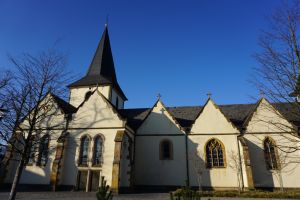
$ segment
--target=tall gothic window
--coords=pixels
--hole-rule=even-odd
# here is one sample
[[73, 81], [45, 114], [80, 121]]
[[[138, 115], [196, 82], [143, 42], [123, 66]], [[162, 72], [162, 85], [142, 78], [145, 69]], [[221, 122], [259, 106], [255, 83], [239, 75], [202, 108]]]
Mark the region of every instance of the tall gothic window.
[[215, 139], [211, 139], [206, 145], [206, 157], [207, 167], [210, 168], [219, 167], [223, 167], [225, 166], [224, 155], [225, 150], [221, 142]]
[[103, 154], [102, 156], [103, 148], [103, 140], [101, 136], [99, 135], [95, 137], [94, 141], [94, 145], [93, 160], [93, 165], [100, 165], [102, 164]]
[[49, 142], [50, 138], [49, 135], [46, 135], [42, 137], [40, 141], [39, 147], [39, 151], [37, 165], [40, 166], [45, 166], [48, 160], [48, 152]]
[[34, 164], [36, 160], [35, 157], [36, 147], [36, 143], [35, 136], [31, 136], [31, 138], [28, 145], [27, 154], [27, 163], [28, 165], [32, 165]]
[[278, 165], [277, 155], [275, 142], [270, 138], [266, 138], [264, 141], [264, 150], [266, 165], [268, 169], [277, 170], [279, 166]]
[[79, 165], [87, 165], [88, 163], [88, 154], [89, 144], [90, 140], [88, 136], [85, 136], [81, 138], [80, 153], [79, 161]]
[[35, 162], [35, 151], [36, 147], [34, 141], [32, 143], [31, 141], [29, 145], [30, 147], [28, 151], [28, 160], [27, 164], [29, 165], [33, 165]]
[[173, 158], [173, 146], [171, 141], [167, 140], [164, 140], [160, 142], [160, 160], [172, 160]]

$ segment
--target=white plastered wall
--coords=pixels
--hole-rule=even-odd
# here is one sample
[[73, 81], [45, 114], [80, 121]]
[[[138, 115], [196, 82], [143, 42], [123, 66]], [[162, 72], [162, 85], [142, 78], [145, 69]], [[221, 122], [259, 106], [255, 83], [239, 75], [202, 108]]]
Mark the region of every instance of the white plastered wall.
[[[184, 185], [187, 178], [186, 175], [185, 143], [185, 138], [184, 133], [174, 121], [160, 101], [158, 101], [156, 105], [138, 130], [135, 138], [136, 142], [135, 159], [135, 185], [160, 186], [164, 185], [167, 186], [173, 186]], [[173, 145], [173, 160], [160, 160], [159, 155], [159, 143], [165, 139], [170, 140]]]
[[73, 118], [70, 124], [70, 128], [99, 128], [108, 127], [106, 128], [113, 127], [113, 128], [120, 127], [124, 127], [124, 121], [122, 121], [119, 117], [115, 111], [114, 113], [112, 108], [99, 93], [100, 92], [96, 91], [90, 97], [78, 110], [76, 114]]
[[[125, 129], [124, 127], [124, 123], [113, 110], [112, 108], [97, 91], [90, 96], [90, 97], [79, 109], [75, 115], [74, 115], [70, 125], [67, 149], [64, 159], [63, 177], [62, 178], [61, 184], [66, 185], [76, 185], [77, 171], [80, 170], [101, 170], [101, 175], [105, 176], [106, 181], [109, 185], [111, 184], [112, 174], [112, 169], [114, 156], [115, 142], [114, 140], [117, 132]], [[88, 168], [82, 168], [77, 166], [79, 153], [80, 143], [80, 138], [85, 135], [89, 135], [91, 137], [92, 141], [89, 146], [89, 158], [92, 158], [93, 139], [97, 134], [101, 134], [104, 139], [104, 145], [103, 164], [101, 168], [96, 168], [92, 167], [90, 163]]]
[[[49, 134], [50, 137], [48, 161], [47, 160], [46, 166], [37, 166], [35, 162], [33, 165], [27, 165], [24, 169], [21, 176], [20, 181], [21, 184], [50, 184], [50, 176], [51, 174], [53, 161], [55, 157], [56, 152], [57, 140], [61, 134], [65, 126], [65, 121], [64, 114], [57, 105], [57, 104], [52, 101], [48, 101], [50, 96], [48, 96], [43, 100], [47, 102], [48, 108], [51, 110], [47, 111], [49, 116], [38, 123], [38, 127], [42, 128], [51, 127], [58, 130], [46, 130], [40, 135], [41, 137], [46, 134]], [[14, 176], [16, 168], [18, 163], [15, 161], [11, 160], [9, 164], [9, 170], [6, 176], [5, 182], [10, 183], [13, 181]], [[35, 161], [38, 159], [38, 152], [36, 152]], [[28, 122], [24, 121], [24, 128]], [[38, 144], [37, 147], [38, 150]]]
[[230, 187], [238, 187], [237, 175], [236, 171], [229, 166], [229, 162], [232, 162], [231, 158], [231, 154], [238, 154], [238, 147], [237, 136], [239, 132], [225, 117], [213, 101], [209, 99], [199, 116], [195, 121], [191, 130], [191, 134], [188, 138], [188, 150], [190, 157], [190, 162], [189, 166], [190, 174], [190, 182], [192, 186], [198, 186], [197, 175], [194, 167], [195, 165], [193, 159], [191, 155], [195, 155], [196, 149], [200, 156], [199, 160], [202, 160], [204, 165], [206, 161], [205, 148], [206, 143], [210, 140], [214, 138], [222, 142], [225, 148], [225, 159], [226, 163], [224, 168], [216, 168], [208, 169], [204, 167], [202, 180], [201, 185], [205, 187], [225, 188]]
[[[69, 103], [75, 107], [78, 107], [84, 100], [85, 96], [88, 91], [93, 91], [97, 88], [95, 86], [91, 87], [87, 86], [88, 87], [84, 87], [70, 88], [70, 101]], [[99, 86], [97, 89], [108, 99], [110, 99], [110, 92], [111, 86]]]
[[[78, 170], [101, 170], [101, 176], [104, 176], [110, 186], [111, 182], [112, 176], [112, 169], [114, 156], [115, 142], [114, 140], [117, 132], [125, 129], [104, 129], [98, 128], [100, 129], [85, 129], [69, 130], [68, 144], [66, 148], [66, 153], [64, 157], [62, 173], [62, 178], [60, 184], [65, 185], [71, 185], [76, 186], [77, 174]], [[94, 137], [99, 134], [104, 138], [103, 151], [103, 163], [101, 167], [92, 167], [92, 159], [93, 153], [92, 151], [94, 143]], [[90, 163], [89, 161], [88, 167], [78, 167], [78, 161], [80, 149], [80, 140], [83, 135], [87, 135], [91, 138], [89, 146], [89, 157]]]
[[[294, 146], [299, 145], [300, 139], [292, 134], [286, 133], [291, 131], [291, 124], [277, 111], [265, 100], [263, 98], [256, 110], [253, 114], [251, 119], [249, 119], [248, 125], [244, 137], [246, 138], [250, 153], [250, 158], [252, 166], [253, 175], [254, 183], [256, 187], [280, 187], [279, 178], [276, 171], [267, 169], [265, 160], [264, 155], [263, 146], [263, 142], [266, 137], [272, 138], [278, 146], [282, 147], [287, 146]], [[291, 163], [294, 162], [299, 162], [300, 154], [299, 150], [293, 153], [287, 154], [279, 150], [278, 151], [280, 162], [285, 166], [282, 170], [282, 178], [284, 187], [293, 188], [300, 188], [300, 167], [299, 163]], [[288, 163], [290, 164], [283, 164]]]
[[118, 109], [123, 109], [124, 107], [124, 102], [120, 96], [118, 95], [114, 89], [112, 89], [111, 96], [111, 101], [113, 105], [117, 106], [116, 104], [117, 98], [118, 100]]
[[208, 133], [217, 134], [229, 133], [230, 134], [234, 133], [239, 134], [239, 131], [227, 120], [223, 114], [214, 102], [210, 99], [209, 99], [199, 116], [195, 121], [193, 125], [191, 130], [191, 134], [197, 133], [198, 134], [204, 134]]

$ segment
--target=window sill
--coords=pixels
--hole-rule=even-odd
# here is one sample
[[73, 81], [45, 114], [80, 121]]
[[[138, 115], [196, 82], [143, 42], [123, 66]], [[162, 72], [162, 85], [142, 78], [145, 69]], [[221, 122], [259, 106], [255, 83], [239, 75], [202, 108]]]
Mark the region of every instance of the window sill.
[[96, 167], [101, 168], [102, 166], [102, 164], [95, 164], [97, 165], [92, 165], [92, 167]]
[[79, 164], [78, 167], [88, 167], [88, 165], [86, 164]]
[[215, 169], [225, 169], [227, 167], [225, 166], [218, 166], [220, 167], [215, 166], [213, 167], [205, 167], [210, 170]]

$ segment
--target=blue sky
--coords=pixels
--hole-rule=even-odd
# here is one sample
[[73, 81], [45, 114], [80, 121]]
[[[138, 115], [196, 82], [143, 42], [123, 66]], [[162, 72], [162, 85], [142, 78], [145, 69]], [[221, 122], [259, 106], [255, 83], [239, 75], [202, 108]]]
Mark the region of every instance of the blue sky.
[[19, 55], [23, 52], [35, 53], [50, 47], [59, 39], [59, 49], [68, 55], [68, 70], [80, 77], [85, 74], [101, 36], [108, 13], [109, 15], [109, 31], [118, 80], [129, 100], [126, 104], [126, 108], [139, 107], [150, 107], [154, 104], [157, 94], [161, 93], [162, 99], [167, 106], [200, 105], [204, 103], [207, 98], [206, 93], [211, 92], [214, 100], [218, 104], [249, 103], [254, 101], [253, 97], [258, 97], [256, 89], [249, 83], [253, 69], [257, 64], [251, 55], [260, 50], [257, 44], [257, 40], [261, 30], [268, 27], [267, 17], [279, 4], [280, 0], [162, 0], [111, 0], [107, 1], [97, 0], [28, 0], [24, 1], [16, 0], [0, 0], [0, 69], [3, 70], [10, 67], [6, 54]]

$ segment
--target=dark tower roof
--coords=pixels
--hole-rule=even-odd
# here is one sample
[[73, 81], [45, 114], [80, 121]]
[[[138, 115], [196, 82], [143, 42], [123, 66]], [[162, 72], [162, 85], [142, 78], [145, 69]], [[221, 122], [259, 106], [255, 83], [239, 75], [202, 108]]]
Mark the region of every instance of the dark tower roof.
[[117, 79], [114, 65], [110, 42], [109, 37], [108, 30], [107, 26], [106, 26], [101, 39], [95, 53], [86, 75], [82, 78], [80, 80], [76, 81], [68, 86], [69, 87], [87, 86], [106, 85], [112, 85], [113, 88], [121, 95], [124, 100], [128, 100], [119, 85]]

